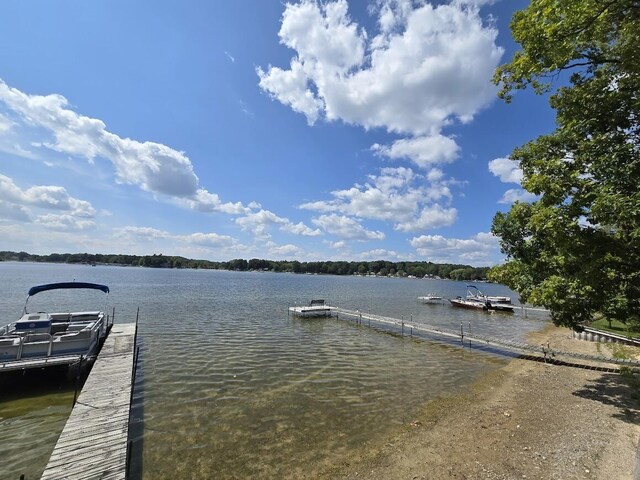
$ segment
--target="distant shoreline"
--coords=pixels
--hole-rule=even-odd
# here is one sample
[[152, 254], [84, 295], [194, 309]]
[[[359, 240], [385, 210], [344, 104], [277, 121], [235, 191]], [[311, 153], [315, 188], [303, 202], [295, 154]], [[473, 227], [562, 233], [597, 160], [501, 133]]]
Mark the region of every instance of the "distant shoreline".
[[65, 264], [135, 266], [153, 268], [180, 269], [184, 268], [241, 271], [263, 271], [308, 274], [323, 274], [347, 276], [359, 276], [405, 278], [445, 279], [465, 281], [486, 281], [487, 273], [490, 267], [474, 267], [467, 265], [415, 261], [393, 262], [383, 260], [371, 261], [333, 261], [301, 262], [294, 260], [235, 259], [222, 262], [192, 259], [179, 256], [165, 256], [161, 254], [145, 255], [70, 253], [42, 255], [31, 254], [24, 252], [0, 251], [0, 261]]

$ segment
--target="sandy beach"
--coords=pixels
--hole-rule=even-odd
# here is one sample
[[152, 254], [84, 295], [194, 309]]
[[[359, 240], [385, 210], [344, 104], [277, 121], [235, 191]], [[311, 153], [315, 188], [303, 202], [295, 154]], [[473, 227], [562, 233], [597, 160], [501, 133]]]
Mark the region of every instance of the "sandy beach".
[[[483, 377], [463, 394], [448, 398], [441, 398], [427, 404], [414, 420], [382, 446], [369, 450], [366, 456], [349, 460], [327, 472], [325, 478], [374, 479], [547, 479], [639, 479], [636, 463], [636, 453], [640, 436], [640, 388], [632, 387], [628, 379], [619, 374], [515, 359], [506, 366]], [[549, 343], [554, 349], [611, 356], [614, 347], [571, 339], [570, 330], [551, 326], [530, 336], [528, 341], [533, 344]], [[627, 348], [627, 354], [638, 355], [638, 350]]]

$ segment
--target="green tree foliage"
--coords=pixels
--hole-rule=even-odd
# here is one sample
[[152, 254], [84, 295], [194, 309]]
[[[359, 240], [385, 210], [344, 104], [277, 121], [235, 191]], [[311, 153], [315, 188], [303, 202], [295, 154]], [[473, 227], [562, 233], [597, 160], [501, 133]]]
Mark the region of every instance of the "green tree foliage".
[[513, 36], [523, 47], [510, 62], [498, 68], [493, 81], [501, 86], [500, 96], [509, 101], [514, 90], [531, 87], [538, 93], [551, 92], [550, 104], [556, 111], [556, 130], [514, 150], [510, 158], [518, 161], [523, 172], [523, 188], [539, 196], [533, 203], [515, 203], [508, 213], [497, 213], [491, 230], [501, 238], [501, 246], [508, 259], [507, 263], [492, 270], [489, 277], [518, 291], [523, 299], [550, 308], [555, 323], [574, 327], [592, 319], [596, 313], [625, 322], [638, 322], [640, 318], [640, 78], [640, 0], [532, 0], [528, 7], [514, 15], [511, 25]]
[[[327, 262], [274, 261], [254, 258], [249, 260], [235, 259], [225, 262], [189, 259], [178, 256], [166, 256], [159, 254], [143, 256], [107, 254], [86, 254], [55, 253], [48, 255], [35, 255], [23, 252], [0, 251], [0, 260], [63, 263], [128, 265], [155, 268], [187, 268], [218, 269], [242, 271], [250, 270], [259, 271], [288, 272], [306, 274], [362, 275], [375, 274], [382, 276], [393, 275], [404, 276], [409, 275], [421, 278], [425, 276], [438, 276], [442, 278], [454, 278], [464, 280], [478, 280], [487, 278], [488, 267], [472, 267], [464, 265], [436, 264], [429, 262], [391, 262], [385, 261], [363, 262], [349, 262], [343, 261]], [[455, 277], [449, 274], [456, 272]]]

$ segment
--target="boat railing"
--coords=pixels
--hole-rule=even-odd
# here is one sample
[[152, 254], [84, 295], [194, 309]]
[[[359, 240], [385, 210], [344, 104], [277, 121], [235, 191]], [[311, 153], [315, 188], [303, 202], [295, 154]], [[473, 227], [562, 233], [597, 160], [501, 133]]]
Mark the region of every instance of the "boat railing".
[[46, 355], [39, 355], [42, 357], [51, 357], [53, 349], [54, 342], [63, 342], [88, 339], [87, 352], [85, 353], [90, 353], [98, 340], [101, 329], [101, 322], [84, 325], [83, 328], [65, 332], [59, 332], [52, 335], [48, 333], [27, 333], [22, 335], [18, 335], [4, 338], [13, 338], [15, 346], [15, 339], [17, 338], [18, 342], [15, 360], [21, 360], [24, 350], [25, 344], [31, 344], [38, 343], [43, 344], [48, 343]]
[[9, 332], [13, 330], [15, 328], [16, 322], [13, 322], [9, 324], [0, 328], [0, 336], [9, 335]]

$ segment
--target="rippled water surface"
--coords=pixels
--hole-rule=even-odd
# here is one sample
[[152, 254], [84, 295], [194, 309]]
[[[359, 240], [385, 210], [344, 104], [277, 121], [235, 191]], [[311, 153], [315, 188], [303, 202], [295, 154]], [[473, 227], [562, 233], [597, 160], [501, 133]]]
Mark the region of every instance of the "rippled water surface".
[[[135, 395], [133, 469], [145, 479], [201, 478], [311, 478], [368, 448], [383, 442], [393, 431], [409, 423], [420, 408], [431, 399], [466, 388], [477, 376], [504, 363], [503, 359], [414, 336], [410, 338], [335, 319], [300, 319], [287, 317], [287, 306], [307, 302], [312, 298], [325, 298], [330, 304], [456, 329], [462, 324], [478, 332], [510, 338], [523, 338], [527, 331], [540, 328], [545, 320], [454, 309], [447, 305], [424, 305], [416, 302], [416, 297], [429, 291], [452, 297], [466, 293], [465, 283], [449, 281], [323, 276], [263, 273], [0, 263], [0, 322], [7, 323], [19, 316], [28, 288], [35, 284], [72, 280], [105, 283], [111, 287], [109, 302], [116, 310], [116, 322], [131, 322], [139, 306], [141, 355]], [[22, 396], [0, 391], [0, 459], [0, 478], [18, 478], [22, 472], [30, 479], [39, 477], [70, 410], [74, 386], [59, 380]], [[502, 286], [482, 285], [487, 294], [514, 294]], [[57, 306], [69, 298], [56, 299]]]

